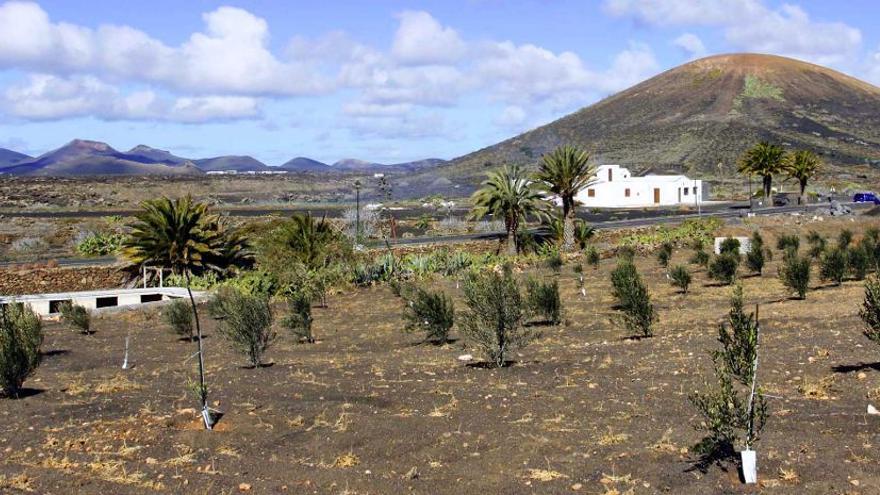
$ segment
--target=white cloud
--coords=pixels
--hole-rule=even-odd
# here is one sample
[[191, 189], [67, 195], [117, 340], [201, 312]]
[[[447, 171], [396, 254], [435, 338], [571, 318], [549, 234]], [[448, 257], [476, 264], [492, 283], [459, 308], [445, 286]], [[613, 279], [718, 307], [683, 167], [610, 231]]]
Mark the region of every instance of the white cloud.
[[694, 59], [702, 57], [708, 52], [702, 40], [696, 35], [692, 33], [684, 33], [678, 37], [673, 41], [673, 45], [681, 49], [689, 59]]
[[406, 64], [420, 65], [453, 63], [461, 59], [466, 50], [466, 45], [455, 30], [443, 26], [427, 12], [419, 11], [407, 11], [398, 15], [400, 24], [395, 34], [391, 50], [391, 54], [398, 60]]
[[840, 63], [851, 59], [860, 46], [862, 38], [860, 31], [843, 23], [814, 21], [802, 8], [791, 4], [784, 4], [777, 9], [771, 9], [759, 0], [605, 0], [605, 10], [615, 16], [629, 17], [645, 24], [660, 26], [722, 26], [725, 38], [735, 49], [782, 55], [811, 61], [821, 64]]
[[13, 1], [0, 5], [0, 56], [0, 66], [27, 68], [49, 73], [79, 72], [159, 84], [167, 88], [202, 94], [227, 93], [254, 95], [304, 95], [317, 94], [331, 89], [330, 81], [314, 76], [306, 65], [292, 61], [280, 61], [268, 49], [269, 30], [266, 21], [242, 9], [221, 7], [204, 15], [205, 31], [194, 33], [180, 47], [170, 47], [142, 32], [127, 26], [104, 25], [95, 30], [66, 23], [53, 23], [46, 12], [36, 3]]
[[521, 127], [525, 123], [527, 116], [526, 111], [521, 107], [514, 105], [507, 105], [500, 115], [494, 120], [495, 124], [501, 127], [517, 129]]
[[834, 64], [850, 59], [861, 44], [861, 31], [842, 23], [813, 22], [804, 10], [794, 5], [783, 5], [779, 10], [766, 12], [757, 18], [730, 26], [726, 32], [726, 39], [734, 45], [754, 51], [790, 56], [813, 61], [822, 64]]
[[258, 117], [260, 112], [257, 100], [253, 98], [233, 96], [208, 96], [164, 98], [149, 90], [136, 91], [125, 94], [116, 87], [108, 84], [92, 76], [75, 76], [65, 78], [49, 75], [31, 75], [27, 84], [9, 87], [2, 96], [2, 107], [9, 115], [30, 120], [51, 120], [89, 116], [105, 120], [143, 120], [200, 123], [219, 120], [248, 119]]
[[880, 85], [880, 46], [875, 51], [869, 54], [867, 62], [865, 64], [865, 69], [866, 79], [870, 82], [876, 85]]

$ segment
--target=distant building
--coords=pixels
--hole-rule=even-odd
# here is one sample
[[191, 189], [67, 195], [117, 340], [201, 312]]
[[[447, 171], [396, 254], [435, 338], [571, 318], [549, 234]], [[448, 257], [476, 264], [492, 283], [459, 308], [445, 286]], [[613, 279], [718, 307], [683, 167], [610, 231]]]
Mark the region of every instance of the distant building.
[[633, 177], [628, 169], [617, 165], [602, 165], [598, 167], [595, 183], [581, 190], [576, 196], [576, 200], [585, 207], [637, 207], [683, 205], [693, 205], [704, 201], [703, 181], [691, 179], [683, 175], [648, 175], [640, 177]]

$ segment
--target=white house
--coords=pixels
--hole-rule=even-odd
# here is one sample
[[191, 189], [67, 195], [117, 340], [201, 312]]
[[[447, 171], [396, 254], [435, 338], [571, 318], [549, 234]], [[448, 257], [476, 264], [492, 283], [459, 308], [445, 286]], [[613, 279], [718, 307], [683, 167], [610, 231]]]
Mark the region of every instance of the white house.
[[576, 196], [576, 200], [585, 207], [636, 207], [682, 205], [693, 205], [704, 202], [703, 181], [691, 179], [683, 175], [649, 175], [634, 178], [629, 170], [618, 165], [602, 165], [597, 168], [597, 177], [593, 184], [581, 190]]

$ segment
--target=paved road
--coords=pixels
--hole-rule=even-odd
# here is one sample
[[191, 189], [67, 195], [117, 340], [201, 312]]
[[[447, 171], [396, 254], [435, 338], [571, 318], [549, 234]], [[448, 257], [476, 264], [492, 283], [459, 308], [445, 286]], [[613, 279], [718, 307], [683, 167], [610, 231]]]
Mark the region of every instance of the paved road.
[[[679, 223], [690, 218], [705, 217], [732, 218], [744, 216], [748, 213], [748, 204], [728, 204], [711, 208], [702, 214], [665, 212], [658, 210], [652, 212], [666, 215], [658, 216], [647, 215], [634, 218], [622, 219], [593, 220], [594, 215], [579, 215], [588, 219], [593, 227], [600, 230], [627, 228], [675, 223]], [[499, 239], [504, 237], [504, 232], [492, 232], [398, 239], [390, 243], [395, 246], [413, 246], [429, 244], [442, 244]], [[816, 204], [805, 207], [797, 206], [758, 208], [753, 209], [754, 214], [760, 216], [801, 212], [805, 211], [810, 212], [828, 208], [828, 204]], [[85, 266], [97, 266], [113, 264], [117, 261], [115, 257], [103, 257], [99, 258], [77, 258], [57, 259], [59, 265], [70, 267]], [[862, 210], [872, 208], [874, 204], [866, 203], [842, 203], [854, 208]], [[22, 263], [2, 262], [0, 266], [12, 266]], [[373, 242], [371, 246], [381, 246], [381, 242]]]

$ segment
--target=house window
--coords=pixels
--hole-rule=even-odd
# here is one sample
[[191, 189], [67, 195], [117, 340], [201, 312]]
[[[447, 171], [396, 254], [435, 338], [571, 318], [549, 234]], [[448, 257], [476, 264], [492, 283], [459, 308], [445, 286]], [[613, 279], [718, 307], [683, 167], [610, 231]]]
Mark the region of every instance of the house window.
[[697, 193], [697, 188], [695, 185], [693, 188], [693, 194], [696, 195]]
[[100, 308], [113, 307], [118, 306], [118, 296], [109, 296], [107, 297], [100, 297], [96, 298], [96, 308]]
[[587, 190], [588, 196], [588, 197], [592, 198], [595, 197], [595, 190], [591, 188]]
[[687, 196], [688, 194], [689, 189], [688, 188], [684, 188], [684, 195]]
[[612, 169], [609, 168], [608, 171], [608, 181], [611, 182], [612, 180]]
[[627, 187], [624, 191], [625, 198], [626, 197], [630, 197], [630, 189], [628, 188]]

